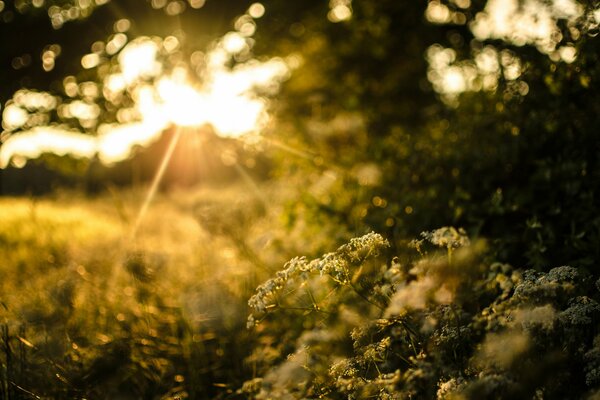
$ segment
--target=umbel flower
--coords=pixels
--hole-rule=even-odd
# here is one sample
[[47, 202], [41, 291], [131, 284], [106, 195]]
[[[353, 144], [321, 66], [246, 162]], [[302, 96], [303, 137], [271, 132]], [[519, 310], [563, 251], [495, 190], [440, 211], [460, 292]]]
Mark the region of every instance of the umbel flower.
[[257, 287], [256, 292], [249, 300], [248, 305], [254, 310], [248, 318], [248, 328], [253, 327], [256, 323], [256, 317], [263, 314], [272, 308], [276, 307], [274, 300], [275, 295], [283, 289], [288, 282], [298, 278], [305, 281], [312, 275], [328, 276], [335, 282], [341, 285], [348, 285], [351, 279], [353, 266], [360, 266], [366, 259], [379, 255], [382, 249], [389, 247], [389, 242], [379, 234], [372, 232], [361, 237], [351, 239], [349, 243], [340, 246], [337, 250], [310, 261], [305, 257], [296, 257], [287, 262], [282, 270], [276, 272], [275, 276]]

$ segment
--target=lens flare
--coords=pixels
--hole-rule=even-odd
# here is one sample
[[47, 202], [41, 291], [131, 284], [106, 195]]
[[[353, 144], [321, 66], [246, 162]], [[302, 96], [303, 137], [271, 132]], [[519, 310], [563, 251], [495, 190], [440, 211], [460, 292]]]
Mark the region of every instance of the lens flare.
[[[134, 108], [126, 110], [131, 114], [140, 116], [138, 121], [124, 120], [120, 124], [110, 123], [98, 124], [94, 136], [76, 132], [60, 126], [43, 126], [27, 129], [29, 114], [24, 108], [9, 105], [4, 111], [4, 142], [0, 150], [0, 168], [6, 168], [12, 159], [15, 166], [24, 166], [23, 160], [39, 157], [43, 153], [69, 154], [75, 157], [92, 157], [96, 154], [103, 163], [110, 164], [130, 157], [134, 147], [138, 145], [146, 146], [158, 139], [169, 126], [192, 128], [210, 125], [218, 135], [226, 137], [238, 137], [245, 134], [258, 132], [267, 124], [266, 100], [255, 94], [255, 89], [275, 92], [280, 82], [288, 76], [290, 68], [282, 59], [276, 58], [262, 62], [254, 60], [232, 69], [226, 66], [228, 50], [235, 50], [230, 42], [233, 36], [228, 34], [205, 57], [208, 67], [204, 80], [201, 85], [191, 84], [185, 68], [176, 68], [166, 75], [159, 59], [159, 46], [156, 39], [139, 38], [126, 45], [118, 57], [120, 71], [106, 76], [103, 86], [103, 94], [106, 99], [116, 98], [125, 91], [130, 91], [135, 102]], [[61, 111], [86, 123], [88, 127], [96, 126], [100, 113], [100, 107], [94, 103], [77, 100], [61, 105]], [[16, 133], [11, 132], [20, 128], [24, 131]]]

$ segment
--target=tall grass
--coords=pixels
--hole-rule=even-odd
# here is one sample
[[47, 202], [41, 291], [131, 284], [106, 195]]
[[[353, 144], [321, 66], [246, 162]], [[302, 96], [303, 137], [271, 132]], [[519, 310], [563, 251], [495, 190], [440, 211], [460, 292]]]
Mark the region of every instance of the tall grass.
[[[132, 240], [129, 229], [144, 194], [135, 192], [115, 193], [92, 199], [73, 194], [42, 199], [0, 198], [0, 361], [0, 399], [291, 399], [298, 398], [365, 399], [597, 398], [600, 385], [600, 334], [600, 294], [594, 273], [568, 266], [548, 267], [546, 272], [522, 269], [490, 260], [490, 245], [449, 227], [423, 233], [418, 241], [397, 240], [372, 232], [341, 244], [350, 233], [328, 221], [307, 221], [302, 204], [294, 203], [293, 192], [287, 197], [284, 187], [265, 187], [260, 199], [239, 187], [159, 195]], [[265, 207], [264, 198], [273, 200], [273, 206]]]
[[[244, 209], [243, 215], [252, 215], [255, 203], [231, 196], [233, 192], [208, 190], [201, 193], [157, 198], [132, 241], [128, 235], [131, 221], [140, 203], [140, 193], [114, 193], [103, 198], [86, 199], [74, 193], [43, 199], [5, 198], [0, 200], [0, 279], [1, 371], [0, 398], [211, 398], [233, 392], [251, 373], [251, 366], [243, 362], [250, 350], [252, 337], [245, 329], [246, 301], [263, 273], [256, 266], [268, 271], [268, 259], [259, 259], [257, 247], [265, 243], [252, 242], [240, 231], [250, 229], [251, 222], [235, 219], [236, 210]], [[234, 220], [223, 220], [224, 212]]]

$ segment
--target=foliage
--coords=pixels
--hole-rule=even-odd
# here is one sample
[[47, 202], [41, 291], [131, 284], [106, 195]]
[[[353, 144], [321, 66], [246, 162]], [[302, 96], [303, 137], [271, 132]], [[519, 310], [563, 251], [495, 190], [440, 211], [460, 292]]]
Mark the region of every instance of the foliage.
[[[133, 240], [129, 234], [142, 198], [138, 191], [122, 192], [112, 188], [93, 199], [70, 195], [38, 200], [2, 199], [0, 221], [0, 325], [0, 398], [192, 398], [470, 399], [491, 398], [579, 399], [600, 397], [600, 275], [595, 267], [600, 257], [600, 219], [596, 207], [600, 186], [598, 28], [600, 21], [597, 2], [431, 0], [426, 2], [346, 0], [288, 2], [265, 0], [266, 15], [254, 26], [250, 58], [228, 54], [226, 68], [257, 59], [281, 55], [294, 71], [271, 106], [272, 119], [258, 141], [236, 142], [223, 151], [223, 140], [207, 135], [205, 174], [214, 180], [195, 192], [170, 191], [160, 195]], [[17, 69], [2, 95], [40, 83], [48, 87], [51, 103], [84, 101], [86, 87], [103, 94], [103, 79], [118, 69], [118, 52], [108, 55], [102, 47], [100, 63], [76, 74], [70, 62], [47, 77]], [[480, 30], [494, 4], [514, 4], [515, 21], [536, 4], [542, 12], [531, 23], [548, 17], [548, 38]], [[167, 71], [182, 66], [202, 78], [205, 68], [184, 62], [203, 38], [160, 23], [160, 38], [154, 40]], [[151, 84], [159, 75], [141, 78], [112, 100], [92, 96], [102, 107], [98, 121], [118, 122], [118, 111], [131, 108], [138, 85]], [[85, 18], [113, 21], [96, 6], [76, 25], [72, 20], [53, 28], [70, 60], [79, 65], [81, 54], [68, 54], [69, 44], [84, 42], [83, 36], [64, 37], [86, 27]], [[36, 125], [57, 121], [94, 131], [77, 119], [63, 120], [57, 111], [32, 107], [26, 111]], [[4, 32], [15, 33], [5, 18], [8, 11], [21, 22], [48, 18], [21, 0], [23, 12], [0, 10]], [[43, 162], [107, 181], [88, 164], [45, 156]], [[151, 2], [163, 18], [184, 1]], [[100, 37], [110, 43], [120, 32], [113, 23]], [[114, 167], [115, 175], [123, 177], [134, 161]], [[129, 9], [141, 14], [147, 4], [129, 0]], [[38, 28], [32, 38], [44, 41], [46, 29]], [[254, 176], [242, 166], [261, 164]], [[71, 1], [40, 2], [46, 8]], [[187, 180], [173, 168], [174, 182]], [[181, 12], [181, 21], [201, 14]]]
[[[468, 245], [461, 237], [454, 257], [435, 252], [402, 262], [397, 258], [377, 257], [386, 243], [380, 235], [370, 234], [353, 240], [335, 252], [309, 262], [304, 259], [293, 259], [276, 276], [259, 287], [249, 303], [253, 310], [249, 320], [253, 326], [258, 317], [291, 310], [303, 310], [300, 323], [289, 325], [290, 317], [262, 319], [255, 328], [265, 343], [279, 343], [273, 335], [284, 327], [290, 340], [289, 330], [295, 330], [290, 356], [273, 358], [270, 350], [261, 352], [262, 376], [246, 383], [239, 392], [257, 399], [279, 398], [386, 399], [429, 398], [447, 399], [520, 398], [580, 399], [592, 395], [597, 388], [596, 329], [600, 316], [598, 289], [589, 275], [575, 268], [566, 266], [550, 269], [547, 273], [517, 269], [505, 264], [488, 265], [482, 261], [483, 244]], [[457, 231], [452, 228], [442, 228], [422, 235], [433, 245], [448, 249], [447, 242], [437, 240]], [[318, 278], [319, 272], [329, 276], [328, 282]], [[312, 307], [305, 306], [307, 296], [313, 301]], [[355, 250], [368, 257], [352, 257]], [[304, 290], [314, 292], [308, 296], [297, 294]]]
[[[266, 24], [265, 31], [259, 30], [257, 40], [269, 45], [268, 49], [258, 47], [256, 51], [297, 54], [304, 61], [285, 86], [275, 109], [278, 119], [271, 136], [293, 148], [307, 150], [302, 161], [283, 149], [278, 159], [283, 177], [297, 173], [314, 214], [330, 213], [340, 224], [373, 230], [383, 232], [400, 241], [416, 236], [422, 231], [449, 224], [464, 227], [469, 234], [492, 239], [496, 259], [541, 269], [558, 262], [590, 267], [597, 258], [599, 222], [593, 203], [598, 193], [597, 159], [598, 92], [592, 83], [598, 76], [598, 44], [593, 4], [583, 5], [580, 19], [549, 21], [557, 24], [555, 53], [549, 55], [530, 46], [475, 35], [471, 26], [492, 2], [431, 1], [426, 2], [356, 1], [352, 3], [352, 19], [333, 24], [324, 21], [323, 5], [308, 6], [304, 13], [293, 10], [303, 29], [301, 36], [286, 26]], [[436, 74], [466, 69], [480, 75], [484, 57], [491, 59], [494, 84], [486, 89], [478, 76], [479, 88], [451, 94], [440, 92]], [[451, 13], [460, 13], [462, 21], [427, 24], [423, 20], [431, 8], [440, 6]], [[576, 49], [576, 58], [565, 61], [557, 55], [560, 45]], [[452, 61], [446, 70], [436, 70], [440, 53]], [[274, 43], [270, 40], [273, 31], [282, 39]]]

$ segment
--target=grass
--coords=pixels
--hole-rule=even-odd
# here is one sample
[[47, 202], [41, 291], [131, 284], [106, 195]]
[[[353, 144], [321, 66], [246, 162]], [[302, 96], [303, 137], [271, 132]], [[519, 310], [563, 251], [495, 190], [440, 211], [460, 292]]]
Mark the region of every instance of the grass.
[[258, 208], [252, 198], [240, 198], [239, 190], [206, 190], [201, 192], [161, 195], [153, 203], [135, 238], [130, 237], [130, 226], [136, 215], [143, 193], [131, 191], [90, 199], [74, 193], [64, 193], [41, 199], [0, 198], [0, 272], [2, 343], [2, 382], [0, 398], [205, 398], [225, 395], [243, 382], [253, 367], [244, 362], [251, 338], [245, 329], [246, 303], [260, 276], [255, 265], [268, 269], [264, 260], [258, 260], [257, 247], [267, 242], [244, 240], [247, 229], [257, 229], [249, 220], [236, 219], [236, 209], [244, 209], [244, 219]]
[[311, 219], [305, 205], [284, 189], [288, 185], [265, 184], [259, 197], [241, 186], [161, 194], [154, 201], [134, 238], [130, 231], [145, 193], [136, 191], [114, 192], [90, 199], [75, 193], [60, 193], [43, 199], [0, 198], [0, 387], [0, 399], [108, 399], [383, 398], [539, 398], [585, 398], [598, 395], [600, 300], [595, 276], [571, 266], [550, 267], [547, 273], [488, 262], [488, 247], [477, 237], [470, 243], [463, 231], [446, 227], [423, 233], [420, 240], [395, 244], [376, 233], [365, 234], [337, 248], [338, 238], [348, 233], [329, 221]]

